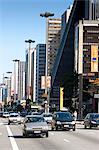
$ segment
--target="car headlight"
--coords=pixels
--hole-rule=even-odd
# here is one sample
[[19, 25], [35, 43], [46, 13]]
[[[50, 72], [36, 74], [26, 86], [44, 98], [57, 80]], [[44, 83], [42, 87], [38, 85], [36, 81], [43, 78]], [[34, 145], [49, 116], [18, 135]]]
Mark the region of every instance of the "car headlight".
[[91, 123], [96, 124], [96, 122], [95, 121], [91, 121]]
[[61, 124], [61, 122], [59, 121], [57, 121], [57, 124]]
[[48, 126], [45, 126], [41, 128], [44, 130], [48, 130]]

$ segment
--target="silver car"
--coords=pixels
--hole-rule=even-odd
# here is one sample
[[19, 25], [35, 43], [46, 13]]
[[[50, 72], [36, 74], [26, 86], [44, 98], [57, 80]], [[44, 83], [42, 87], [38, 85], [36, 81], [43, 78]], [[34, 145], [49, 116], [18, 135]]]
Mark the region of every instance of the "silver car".
[[24, 120], [23, 125], [23, 136], [26, 137], [30, 134], [47, 135], [45, 136], [48, 137], [48, 127], [47, 123], [44, 119], [42, 115], [27, 115]]

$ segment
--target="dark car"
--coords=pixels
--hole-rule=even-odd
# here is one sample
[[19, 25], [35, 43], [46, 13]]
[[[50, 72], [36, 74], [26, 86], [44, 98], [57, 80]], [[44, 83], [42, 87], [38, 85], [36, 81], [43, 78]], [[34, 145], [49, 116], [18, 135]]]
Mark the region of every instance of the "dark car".
[[85, 118], [84, 121], [84, 128], [90, 127], [88, 128], [90, 128], [99, 126], [99, 113], [88, 113]]
[[57, 112], [55, 113], [54, 114], [52, 120], [52, 130], [56, 129], [54, 130], [63, 129], [61, 130], [65, 129], [69, 129], [67, 130], [73, 129], [71, 130], [75, 131], [75, 122], [73, 117], [71, 113], [69, 112]]

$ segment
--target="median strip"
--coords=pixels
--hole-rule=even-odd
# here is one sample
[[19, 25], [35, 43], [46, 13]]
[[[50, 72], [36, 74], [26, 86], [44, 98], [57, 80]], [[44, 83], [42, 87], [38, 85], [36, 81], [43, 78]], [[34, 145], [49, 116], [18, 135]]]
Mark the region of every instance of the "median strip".
[[6, 125], [7, 130], [8, 134], [8, 136], [10, 139], [11, 145], [13, 150], [19, 150], [19, 149], [14, 138], [12, 133], [8, 125]]

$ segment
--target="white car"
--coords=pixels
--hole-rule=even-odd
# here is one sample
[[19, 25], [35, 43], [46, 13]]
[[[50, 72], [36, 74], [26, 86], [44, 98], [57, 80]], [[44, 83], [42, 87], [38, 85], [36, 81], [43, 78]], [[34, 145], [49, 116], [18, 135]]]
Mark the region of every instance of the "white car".
[[17, 113], [10, 113], [9, 117], [8, 118], [8, 125], [10, 125], [10, 123], [22, 123], [22, 117]]
[[43, 116], [45, 120], [48, 124], [51, 124], [52, 120], [52, 114], [50, 113], [43, 113]]
[[8, 118], [9, 116], [9, 112], [3, 112], [3, 115], [1, 115], [5, 118]]

